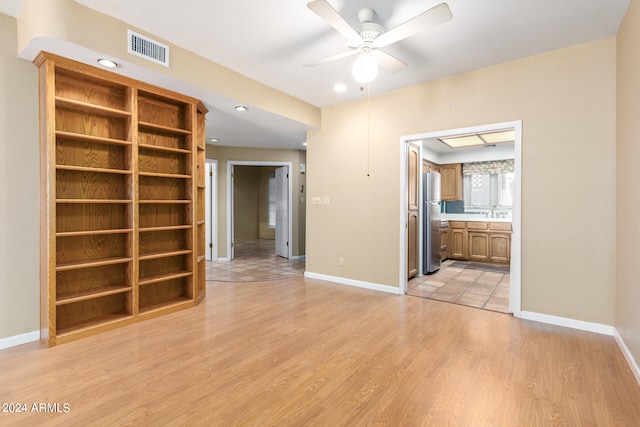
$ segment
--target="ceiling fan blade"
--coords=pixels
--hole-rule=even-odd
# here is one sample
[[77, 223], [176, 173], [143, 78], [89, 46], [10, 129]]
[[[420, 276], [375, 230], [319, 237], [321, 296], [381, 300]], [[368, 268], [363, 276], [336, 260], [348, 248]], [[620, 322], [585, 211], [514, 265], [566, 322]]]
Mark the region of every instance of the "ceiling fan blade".
[[405, 68], [407, 64], [392, 56], [382, 51], [378, 50], [372, 50], [371, 54], [378, 62], [381, 67], [393, 74]]
[[308, 3], [307, 6], [310, 9], [346, 38], [347, 40], [357, 42], [358, 44], [363, 42], [361, 37], [344, 19], [326, 0], [315, 0]]
[[345, 52], [328, 57], [315, 62], [304, 64], [303, 65], [303, 66], [308, 67], [314, 67], [321, 64], [353, 56], [359, 53], [359, 51], [357, 50], [350, 50]]
[[446, 3], [442, 3], [382, 34], [375, 39], [373, 43], [373, 47], [377, 48], [386, 46], [409, 37], [423, 31], [448, 21], [452, 19], [452, 14], [450, 9]]

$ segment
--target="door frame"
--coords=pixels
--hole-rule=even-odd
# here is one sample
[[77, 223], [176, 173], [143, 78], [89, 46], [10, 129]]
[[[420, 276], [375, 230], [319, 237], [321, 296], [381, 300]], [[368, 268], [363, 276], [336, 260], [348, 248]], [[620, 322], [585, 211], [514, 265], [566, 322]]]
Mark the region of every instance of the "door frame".
[[206, 244], [211, 246], [206, 248], [207, 260], [218, 260], [218, 243], [217, 239], [218, 219], [218, 160], [210, 159], [205, 160], [206, 173], [205, 180], [206, 208]]
[[431, 138], [441, 138], [470, 133], [479, 133], [511, 128], [515, 129], [514, 155], [515, 191], [513, 211], [511, 250], [509, 310], [516, 317], [521, 317], [522, 305], [522, 291], [521, 287], [522, 271], [522, 189], [522, 120], [498, 123], [454, 129], [450, 129], [419, 134], [402, 136], [400, 140], [400, 207], [400, 248], [404, 248], [400, 252], [400, 274], [399, 281], [401, 293], [406, 294], [408, 286], [406, 276], [407, 250], [408, 246], [406, 222], [407, 210], [405, 204], [408, 189], [406, 176], [407, 172], [407, 159], [406, 152], [408, 143]]
[[284, 166], [288, 166], [288, 225], [287, 236], [289, 244], [288, 249], [288, 259], [292, 259], [293, 239], [293, 206], [292, 202], [293, 180], [292, 174], [293, 166], [293, 162], [263, 161], [243, 161], [231, 160], [227, 162], [227, 252], [229, 260], [233, 260], [233, 249], [232, 244], [234, 236], [233, 233], [233, 218], [234, 212], [233, 189], [233, 180], [232, 176], [233, 170], [235, 165], [244, 166], [275, 166], [279, 167]]

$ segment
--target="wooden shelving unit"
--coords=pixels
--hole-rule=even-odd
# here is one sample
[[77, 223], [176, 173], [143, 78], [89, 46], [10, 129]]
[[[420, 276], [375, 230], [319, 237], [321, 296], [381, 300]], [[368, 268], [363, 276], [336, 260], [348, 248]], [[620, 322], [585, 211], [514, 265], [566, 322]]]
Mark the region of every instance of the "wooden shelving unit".
[[42, 206], [41, 265], [42, 301], [41, 330], [49, 345], [54, 345], [197, 304], [204, 296], [204, 277], [201, 273], [201, 227], [199, 209], [203, 205], [199, 171], [204, 169], [204, 116], [207, 110], [198, 100], [174, 93], [53, 55], [42, 53], [35, 61], [40, 73], [40, 110]]
[[[205, 297], [206, 291], [206, 238], [205, 234], [206, 214], [205, 204], [206, 172], [205, 167], [206, 151], [205, 138], [198, 138], [196, 145], [196, 180], [195, 184], [196, 204], [196, 221], [195, 234], [194, 238], [197, 243], [196, 248], [196, 299], [199, 301]], [[198, 135], [205, 135], [205, 129], [206, 123], [205, 118], [207, 110], [200, 102], [197, 109], [197, 113], [196, 122]]]

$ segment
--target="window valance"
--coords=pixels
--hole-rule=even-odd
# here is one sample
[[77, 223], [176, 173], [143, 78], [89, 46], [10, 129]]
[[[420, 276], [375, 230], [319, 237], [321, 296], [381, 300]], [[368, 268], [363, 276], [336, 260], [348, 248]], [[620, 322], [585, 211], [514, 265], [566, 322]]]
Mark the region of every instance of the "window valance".
[[480, 162], [464, 163], [463, 166], [463, 175], [480, 175], [504, 173], [514, 173], [514, 159], [508, 159], [506, 160], [500, 160]]

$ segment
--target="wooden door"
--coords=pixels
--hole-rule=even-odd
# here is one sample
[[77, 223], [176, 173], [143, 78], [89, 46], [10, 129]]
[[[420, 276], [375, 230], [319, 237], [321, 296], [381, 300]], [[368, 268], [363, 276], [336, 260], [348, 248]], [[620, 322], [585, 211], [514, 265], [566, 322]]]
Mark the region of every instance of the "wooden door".
[[461, 164], [446, 164], [440, 166], [441, 180], [441, 200], [446, 201], [462, 200], [462, 176], [461, 178], [462, 171]]
[[491, 261], [498, 262], [502, 262], [506, 263], [510, 261], [510, 235], [506, 233], [499, 234], [490, 234], [489, 242], [490, 248], [490, 257]]
[[407, 240], [408, 244], [407, 253], [407, 279], [414, 277], [418, 272], [419, 260], [420, 253], [419, 248], [419, 217], [420, 199], [419, 190], [420, 156], [419, 146], [409, 143], [407, 153]]
[[449, 228], [449, 257], [456, 259], [466, 259], [466, 230], [462, 229]]
[[469, 260], [482, 261], [489, 261], [489, 244], [488, 233], [482, 232], [473, 232], [469, 231], [468, 234], [469, 256]]

